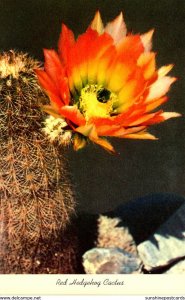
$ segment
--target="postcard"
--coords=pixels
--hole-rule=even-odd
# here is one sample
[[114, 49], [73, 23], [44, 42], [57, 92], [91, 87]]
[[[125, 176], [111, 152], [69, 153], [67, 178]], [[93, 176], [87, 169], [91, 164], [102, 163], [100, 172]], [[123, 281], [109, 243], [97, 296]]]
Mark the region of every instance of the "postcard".
[[90, 295], [113, 296], [174, 297], [181, 299], [185, 294], [184, 282], [185, 268], [185, 194], [184, 175], [185, 163], [184, 146], [185, 140], [184, 119], [185, 21], [185, 2], [172, 0], [107, 0], [89, 1], [75, 0], [12, 1], [0, 0], [0, 7], [0, 210], [0, 296], [13, 300], [32, 295], [38, 300], [45, 296]]

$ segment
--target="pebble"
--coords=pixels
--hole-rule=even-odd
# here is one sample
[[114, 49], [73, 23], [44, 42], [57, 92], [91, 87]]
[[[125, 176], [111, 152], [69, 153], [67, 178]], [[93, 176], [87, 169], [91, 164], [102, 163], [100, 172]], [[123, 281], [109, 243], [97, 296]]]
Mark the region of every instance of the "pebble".
[[129, 253], [119, 248], [93, 248], [89, 250], [83, 255], [83, 263], [84, 269], [87, 274], [122, 274], [141, 273], [141, 261], [138, 256], [135, 255], [131, 253]]

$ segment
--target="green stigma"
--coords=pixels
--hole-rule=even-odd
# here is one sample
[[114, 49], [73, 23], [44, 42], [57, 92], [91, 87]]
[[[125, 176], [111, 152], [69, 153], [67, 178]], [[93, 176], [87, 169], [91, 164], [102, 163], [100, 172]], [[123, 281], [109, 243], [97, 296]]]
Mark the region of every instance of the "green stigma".
[[92, 85], [87, 85], [81, 90], [81, 94], [78, 101], [79, 108], [87, 120], [88, 120], [93, 117], [102, 117], [102, 118], [106, 117], [110, 117], [111, 114], [114, 113], [114, 104], [117, 100], [117, 94], [113, 93], [105, 88], [104, 87], [94, 84]]

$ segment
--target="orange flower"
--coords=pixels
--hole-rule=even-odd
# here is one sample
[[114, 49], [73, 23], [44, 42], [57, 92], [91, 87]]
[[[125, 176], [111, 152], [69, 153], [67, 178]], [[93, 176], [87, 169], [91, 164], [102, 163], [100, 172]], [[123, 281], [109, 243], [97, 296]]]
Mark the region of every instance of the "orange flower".
[[84, 34], [80, 35], [76, 41], [74, 37], [73, 32], [63, 24], [58, 47], [58, 53], [53, 50], [44, 50], [45, 60], [44, 70], [36, 70], [39, 81], [41, 85], [47, 93], [50, 99], [50, 104], [42, 108], [51, 115], [57, 118], [64, 118], [68, 127], [73, 132], [74, 148], [77, 150], [83, 147], [88, 139], [100, 145], [110, 152], [114, 152], [113, 146], [104, 138], [110, 136], [122, 138], [145, 139], [156, 139], [154, 136], [147, 132], [147, 128], [154, 123], [158, 123], [170, 118], [179, 116], [179, 114], [174, 112], [165, 112], [155, 109], [167, 100], [166, 94], [170, 87], [170, 85], [177, 79], [166, 75], [172, 69], [172, 65], [165, 66], [156, 70], [155, 53], [151, 51], [151, 42], [153, 30], [143, 35], [135, 34], [137, 35], [127, 34], [126, 26], [124, 22], [122, 12], [116, 19], [104, 26], [99, 12], [97, 12], [92, 22]]

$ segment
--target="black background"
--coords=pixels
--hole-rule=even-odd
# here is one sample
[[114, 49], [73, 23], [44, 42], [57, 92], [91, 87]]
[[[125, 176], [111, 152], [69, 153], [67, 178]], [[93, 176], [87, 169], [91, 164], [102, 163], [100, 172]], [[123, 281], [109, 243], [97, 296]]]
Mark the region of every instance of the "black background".
[[120, 155], [112, 156], [97, 146], [91, 144], [80, 152], [74, 152], [71, 148], [66, 151], [69, 161], [69, 165], [77, 196], [78, 210], [98, 213], [111, 210], [119, 204], [148, 194], [159, 192], [165, 192], [185, 195], [185, 124], [184, 120], [185, 104], [185, 0], [102, 0], [98, 1], [72, 0], [0, 0], [0, 47], [1, 51], [12, 49], [21, 50], [29, 53], [37, 59], [43, 60], [42, 48], [56, 48], [62, 21], [78, 35], [84, 31], [92, 19], [96, 10], [100, 10], [105, 23], [114, 18], [122, 11], [129, 31], [136, 33], [143, 33], [154, 27], [155, 29], [153, 48], [157, 55], [157, 63], [159, 67], [165, 64], [174, 63], [175, 66], [171, 74], [177, 76], [179, 80], [174, 84], [169, 94], [170, 98], [169, 102], [162, 107], [166, 110], [180, 112], [183, 117], [174, 119], [150, 128], [150, 132], [159, 137], [159, 141], [111, 140]]

